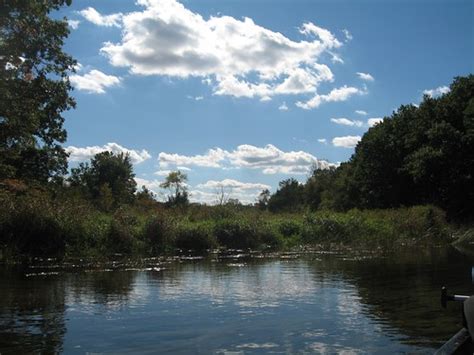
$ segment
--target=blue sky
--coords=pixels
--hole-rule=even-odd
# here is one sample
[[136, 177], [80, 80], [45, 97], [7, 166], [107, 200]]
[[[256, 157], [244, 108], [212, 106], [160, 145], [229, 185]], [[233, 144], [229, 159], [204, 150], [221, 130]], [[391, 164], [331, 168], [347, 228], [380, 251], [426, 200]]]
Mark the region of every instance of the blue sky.
[[169, 170], [181, 169], [188, 174], [191, 200], [212, 203], [216, 198], [216, 191], [223, 188], [228, 196], [252, 203], [260, 191], [268, 187], [274, 192], [280, 180], [292, 177], [304, 182], [313, 166], [327, 167], [349, 159], [357, 142], [367, 129], [401, 105], [420, 101], [424, 93], [438, 95], [446, 92], [453, 77], [473, 73], [474, 31], [474, 10], [472, 1], [440, 1], [268, 0], [264, 1], [208, 0], [141, 0], [137, 1], [111, 0], [94, 1], [74, 0], [72, 6], [61, 10], [57, 16], [67, 16], [72, 31], [64, 48], [81, 64], [71, 79], [75, 89], [72, 94], [77, 99], [77, 109], [66, 113], [67, 146], [72, 166], [104, 150], [130, 152], [138, 181], [160, 194], [159, 184]]

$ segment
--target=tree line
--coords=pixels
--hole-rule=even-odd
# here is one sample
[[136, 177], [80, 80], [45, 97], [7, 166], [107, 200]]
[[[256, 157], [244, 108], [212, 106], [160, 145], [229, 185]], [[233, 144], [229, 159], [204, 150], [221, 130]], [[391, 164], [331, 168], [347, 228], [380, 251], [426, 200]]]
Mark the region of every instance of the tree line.
[[425, 95], [419, 105], [403, 105], [395, 112], [367, 131], [355, 148], [355, 152], [348, 162], [343, 163], [338, 167], [325, 170], [314, 170], [311, 176], [303, 185], [292, 178], [280, 182], [278, 190], [270, 197], [268, 191], [263, 191], [259, 198], [259, 205], [272, 211], [292, 211], [307, 207], [314, 209], [329, 209], [339, 211], [346, 211], [353, 208], [366, 209], [379, 209], [428, 204], [436, 205], [444, 209], [452, 219], [471, 219], [474, 215], [474, 75], [454, 78], [448, 93], [436, 98]]

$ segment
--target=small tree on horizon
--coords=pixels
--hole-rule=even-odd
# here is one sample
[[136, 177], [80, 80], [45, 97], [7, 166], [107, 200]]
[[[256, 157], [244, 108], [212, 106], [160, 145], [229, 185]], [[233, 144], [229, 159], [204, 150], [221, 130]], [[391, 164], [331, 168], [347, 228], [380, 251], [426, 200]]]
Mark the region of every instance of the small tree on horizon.
[[168, 205], [173, 206], [185, 206], [189, 204], [189, 197], [186, 184], [187, 180], [187, 175], [178, 170], [179, 171], [173, 171], [169, 173], [164, 182], [160, 184], [161, 188], [167, 189], [172, 193], [168, 197]]

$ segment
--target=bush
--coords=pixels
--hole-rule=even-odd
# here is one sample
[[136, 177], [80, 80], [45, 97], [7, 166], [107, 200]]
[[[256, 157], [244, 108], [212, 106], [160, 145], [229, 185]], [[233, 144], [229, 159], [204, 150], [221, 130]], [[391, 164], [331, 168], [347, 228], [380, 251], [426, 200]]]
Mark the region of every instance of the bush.
[[42, 191], [38, 190], [31, 195], [27, 195], [22, 193], [20, 195], [3, 192], [0, 197], [0, 203], [2, 207], [0, 215], [0, 244], [11, 249], [16, 253], [21, 255], [36, 256], [57, 256], [62, 254], [65, 249], [65, 233], [55, 214], [56, 209], [51, 204], [46, 194]]
[[123, 224], [116, 220], [114, 220], [111, 224], [108, 232], [105, 239], [103, 247], [105, 254], [111, 254], [115, 253], [126, 254], [131, 254], [134, 248], [134, 238], [130, 226]]
[[154, 255], [165, 252], [170, 252], [173, 248], [175, 241], [175, 233], [172, 222], [167, 218], [161, 214], [153, 217], [149, 220], [144, 229], [144, 240], [150, 251], [152, 255]]
[[211, 249], [215, 248], [217, 246], [217, 242], [215, 238], [212, 234], [211, 229], [207, 223], [191, 224], [190, 223], [178, 226], [176, 233], [175, 245], [180, 249], [187, 250], [191, 250], [201, 252]]
[[214, 233], [220, 245], [232, 249], [247, 249], [245, 248], [253, 249], [258, 247], [261, 243], [260, 236], [252, 226], [245, 220], [223, 220], [217, 222], [214, 229]]
[[285, 237], [289, 237], [300, 234], [301, 230], [301, 226], [299, 223], [292, 220], [284, 220], [278, 225], [278, 229], [281, 234]]

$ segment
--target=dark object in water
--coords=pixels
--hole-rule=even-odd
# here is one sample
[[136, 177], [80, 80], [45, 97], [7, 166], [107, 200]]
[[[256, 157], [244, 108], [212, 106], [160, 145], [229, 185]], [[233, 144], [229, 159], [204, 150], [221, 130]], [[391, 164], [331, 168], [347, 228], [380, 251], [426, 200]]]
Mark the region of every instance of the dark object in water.
[[474, 296], [448, 295], [446, 287], [443, 287], [441, 293], [441, 304], [444, 309], [447, 305], [447, 301], [457, 301], [463, 303], [463, 323], [464, 327], [460, 330], [452, 337], [440, 348], [434, 354], [474, 354], [474, 345], [472, 340], [474, 332]]

